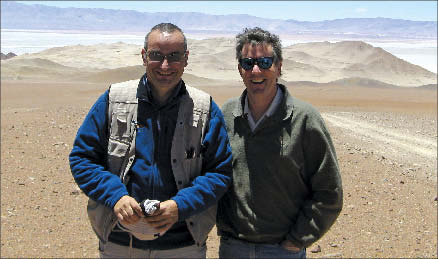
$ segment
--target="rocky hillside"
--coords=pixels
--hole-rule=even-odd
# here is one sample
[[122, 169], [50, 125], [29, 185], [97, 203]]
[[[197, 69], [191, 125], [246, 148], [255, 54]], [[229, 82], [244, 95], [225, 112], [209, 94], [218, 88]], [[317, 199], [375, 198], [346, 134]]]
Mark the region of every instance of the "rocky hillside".
[[14, 53], [10, 52], [7, 54], [5, 54], [1, 52], [1, 60], [4, 60], [12, 58], [16, 56], [18, 56]]

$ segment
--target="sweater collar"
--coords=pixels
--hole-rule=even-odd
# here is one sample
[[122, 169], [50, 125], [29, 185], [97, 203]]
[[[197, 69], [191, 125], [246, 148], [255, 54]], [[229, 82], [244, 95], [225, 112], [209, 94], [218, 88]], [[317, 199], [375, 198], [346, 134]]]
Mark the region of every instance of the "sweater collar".
[[[292, 116], [293, 112], [294, 105], [293, 98], [285, 86], [281, 84], [277, 84], [280, 90], [281, 89], [283, 93], [283, 97], [278, 107], [274, 113], [273, 112], [272, 118], [275, 120], [286, 120], [290, 118]], [[246, 118], [246, 114], [244, 112], [245, 101], [247, 96], [247, 90], [245, 89], [240, 97], [233, 110], [232, 113], [235, 117], [242, 117]]]

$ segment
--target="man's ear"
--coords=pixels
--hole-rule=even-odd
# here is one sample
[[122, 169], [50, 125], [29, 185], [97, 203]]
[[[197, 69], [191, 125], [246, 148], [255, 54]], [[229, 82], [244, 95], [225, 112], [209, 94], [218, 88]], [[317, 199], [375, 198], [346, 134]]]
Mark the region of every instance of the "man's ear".
[[142, 48], [141, 53], [142, 58], [143, 62], [143, 66], [146, 66], [147, 62], [146, 56], [146, 52], [144, 48]]
[[281, 73], [282, 64], [282, 61], [279, 61], [277, 69], [278, 71], [278, 76], [279, 78], [282, 74]]
[[185, 53], [184, 60], [184, 66], [185, 68], [188, 64], [188, 59], [189, 53], [188, 49]]
[[241, 76], [242, 78], [242, 68], [240, 64], [239, 63], [237, 67], [239, 72], [239, 73]]

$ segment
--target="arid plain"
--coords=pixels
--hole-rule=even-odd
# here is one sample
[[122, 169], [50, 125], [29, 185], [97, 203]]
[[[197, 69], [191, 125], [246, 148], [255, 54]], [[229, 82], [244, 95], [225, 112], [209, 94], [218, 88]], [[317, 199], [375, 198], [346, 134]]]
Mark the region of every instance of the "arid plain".
[[[436, 74], [432, 74], [394, 59], [381, 59], [370, 65], [361, 67], [364, 76], [380, 64], [399, 73], [391, 86], [391, 71], [380, 71], [377, 78], [364, 77], [358, 74], [359, 79], [341, 80], [346, 70], [352, 71], [351, 66], [338, 58], [338, 63], [320, 59], [315, 61], [328, 69], [311, 70], [318, 65], [306, 66], [304, 61], [318, 56], [308, 48], [306, 52], [310, 57], [297, 53], [297, 49], [285, 53], [292, 59], [293, 54], [300, 55], [303, 60], [285, 64], [283, 79], [293, 96], [315, 105], [321, 112], [332, 135], [340, 165], [344, 189], [344, 207], [336, 223], [324, 237], [308, 249], [308, 257], [437, 257], [437, 89], [429, 84], [436, 84]], [[140, 46], [114, 45], [89, 47], [81, 46], [60, 48], [23, 57], [19, 56], [2, 63], [1, 98], [1, 257], [98, 257], [97, 240], [89, 225], [85, 209], [87, 198], [77, 187], [70, 173], [68, 157], [77, 130], [92, 104], [112, 83], [140, 77], [144, 70], [139, 59]], [[186, 82], [211, 94], [219, 105], [229, 98], [240, 95], [244, 87], [239, 78], [230, 42], [218, 39], [188, 43], [191, 54], [184, 78]], [[217, 258], [218, 238], [214, 229], [210, 234], [207, 245], [209, 258]], [[349, 45], [357, 54], [372, 55], [374, 49], [360, 43]], [[210, 53], [213, 45], [225, 61], [218, 67], [218, 56], [202, 56], [202, 53]], [[318, 72], [323, 79], [318, 84], [310, 83], [312, 74]], [[415, 82], [428, 87], [398, 87], [393, 85], [411, 86]], [[405, 74], [398, 72], [397, 66], [403, 67]], [[114, 54], [128, 52], [121, 58]], [[339, 64], [345, 64], [343, 71]]]

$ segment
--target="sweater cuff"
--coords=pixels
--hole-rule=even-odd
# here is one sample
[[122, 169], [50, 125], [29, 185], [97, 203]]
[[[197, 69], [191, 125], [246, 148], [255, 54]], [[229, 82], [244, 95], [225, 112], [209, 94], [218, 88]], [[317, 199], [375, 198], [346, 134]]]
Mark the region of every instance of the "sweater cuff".
[[129, 193], [126, 191], [120, 191], [120, 192], [114, 195], [113, 194], [113, 198], [109, 199], [105, 202], [105, 205], [112, 209], [113, 209], [116, 203], [124, 196], [129, 196]]
[[297, 238], [295, 238], [295, 236], [290, 232], [289, 232], [286, 238], [288, 240], [293, 243], [296, 247], [302, 248], [306, 247], [306, 244], [301, 240]]
[[177, 205], [178, 209], [178, 221], [183, 221], [187, 219], [191, 216], [189, 212], [188, 206], [185, 204], [184, 199], [180, 198], [182, 197], [174, 196], [176, 197], [172, 197], [171, 200], [175, 201]]

